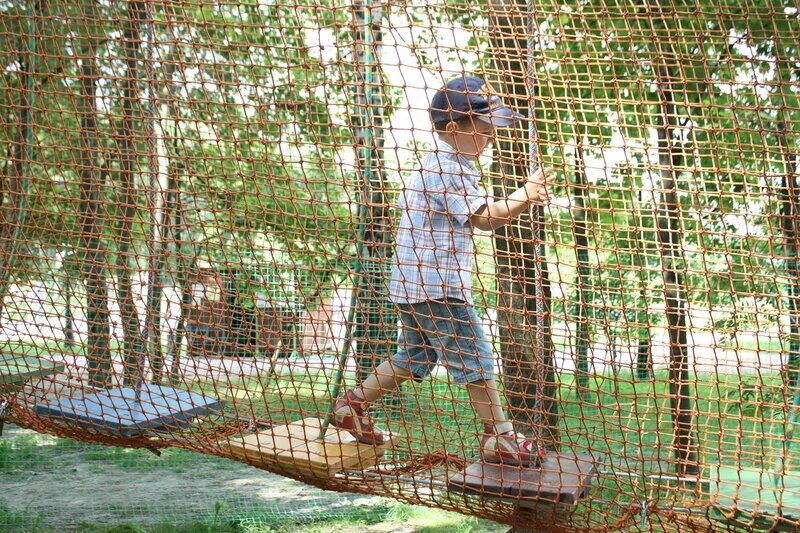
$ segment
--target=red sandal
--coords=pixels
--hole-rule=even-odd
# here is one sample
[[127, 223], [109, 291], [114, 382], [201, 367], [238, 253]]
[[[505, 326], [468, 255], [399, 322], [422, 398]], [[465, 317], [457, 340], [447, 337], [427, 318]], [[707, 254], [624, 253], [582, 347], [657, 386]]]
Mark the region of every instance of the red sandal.
[[540, 466], [546, 454], [545, 450], [537, 448], [531, 439], [527, 439], [524, 435], [511, 431], [499, 434], [496, 433], [495, 428], [491, 425], [485, 425], [485, 432], [481, 440], [480, 451], [484, 462], [503, 464], [527, 466]]
[[376, 427], [368, 412], [368, 403], [363, 399], [356, 396], [353, 390], [349, 390], [344, 396], [338, 400], [335, 406], [331, 425], [347, 431], [360, 442], [367, 444], [380, 445], [386, 441], [386, 437], [382, 431]]

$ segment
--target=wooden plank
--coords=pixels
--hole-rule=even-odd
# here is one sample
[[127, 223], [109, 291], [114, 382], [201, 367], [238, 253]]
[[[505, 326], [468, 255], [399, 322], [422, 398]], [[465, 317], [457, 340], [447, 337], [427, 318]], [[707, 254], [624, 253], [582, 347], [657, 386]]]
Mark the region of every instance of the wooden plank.
[[231, 439], [225, 444], [230, 447], [231, 454], [256, 466], [270, 466], [279, 465], [287, 469], [298, 471], [310, 471], [322, 476], [330, 476], [339, 471], [354, 468], [364, 468], [374, 466], [385, 451], [395, 446], [396, 439], [391, 438], [381, 446], [376, 446], [359, 443], [348, 432], [332, 427], [328, 429], [324, 440], [319, 440], [320, 419], [312, 417], [236, 439]]
[[245, 461], [258, 467], [267, 467], [279, 465], [278, 454], [291, 451], [291, 442], [288, 435], [278, 435], [269, 433], [269, 429], [261, 432], [247, 436], [243, 438], [234, 438], [230, 439], [224, 443], [231, 455], [235, 458]]
[[448, 483], [449, 490], [471, 493], [493, 498], [499, 498], [542, 503], [555, 503], [574, 504], [583, 496], [597, 473], [593, 458], [587, 455], [551, 454], [545, 460], [540, 468], [533, 468], [477, 462], [450, 479]]
[[[229, 447], [230, 453], [235, 457], [246, 461], [251, 464], [264, 467], [278, 465], [278, 454], [290, 454], [292, 447], [298, 445], [300, 441], [305, 439], [308, 432], [306, 428], [306, 420], [313, 431], [313, 418], [309, 418], [286, 425], [271, 428], [241, 437], [228, 440], [225, 445]], [[320, 425], [316, 424], [317, 432], [311, 435], [315, 439]]]
[[64, 422], [70, 425], [125, 435], [134, 435], [144, 431], [186, 427], [194, 417], [219, 409], [224, 405], [223, 401], [191, 392], [169, 387], [148, 384], [143, 386], [137, 403], [135, 389], [129, 387], [108, 389], [76, 397], [63, 397], [46, 404], [39, 404], [34, 407], [35, 412]]
[[62, 372], [64, 369], [64, 364], [57, 364], [51, 361], [32, 356], [21, 356], [0, 354], [0, 386], [4, 389], [9, 386], [20, 385], [32, 380]]
[[[299, 469], [309, 469], [317, 473], [328, 475], [332, 475], [339, 471], [355, 468], [367, 468], [375, 465], [384, 452], [392, 447], [395, 443], [390, 436], [389, 440], [382, 445], [377, 446], [360, 443], [347, 432], [334, 428], [328, 428], [324, 441], [318, 439], [303, 441], [292, 447], [291, 452], [280, 453], [279, 460], [288, 467]], [[319, 419], [306, 420], [307, 434], [318, 436], [319, 432]]]

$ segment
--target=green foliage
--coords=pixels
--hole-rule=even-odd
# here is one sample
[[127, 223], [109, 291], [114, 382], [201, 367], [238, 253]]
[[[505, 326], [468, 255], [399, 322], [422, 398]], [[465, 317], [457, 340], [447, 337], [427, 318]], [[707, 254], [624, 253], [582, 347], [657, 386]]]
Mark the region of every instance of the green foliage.
[[737, 389], [728, 389], [725, 394], [726, 409], [727, 413], [735, 413], [741, 416], [757, 420], [768, 418], [783, 419], [785, 414], [783, 409], [785, 398], [784, 389], [778, 385], [766, 384], [754, 378], [743, 378]]
[[[262, 251], [269, 247], [293, 254], [293, 260], [315, 265], [322, 273], [319, 283], [329, 283], [330, 273], [345, 264], [354, 239], [350, 209], [353, 178], [335, 164], [337, 154], [352, 141], [346, 122], [349, 85], [356, 74], [316, 59], [305, 42], [308, 32], [333, 26], [346, 36], [349, 12], [319, 6], [298, 8], [254, 2], [225, 5], [202, 1], [178, 12], [159, 7], [154, 13], [157, 66], [153, 69], [164, 127], [155, 133], [179, 136], [177, 140], [165, 139], [167, 172], [177, 175], [192, 248], [203, 257], [237, 263], [241, 251], [248, 250], [265, 265], [273, 260]], [[45, 4], [38, 31], [36, 82], [40, 83], [35, 130], [38, 140], [28, 205], [29, 215], [23, 239], [36, 245], [24, 259], [31, 261], [55, 248], [79, 246], [79, 171], [69, 153], [80, 153], [78, 58], [90, 38], [96, 45], [103, 105], [96, 108], [102, 168], [102, 208], [98, 221], [104, 248], [113, 254], [116, 247], [115, 225], [121, 213], [122, 191], [118, 189], [122, 91], [121, 79], [128, 75], [118, 21], [129, 19], [128, 4], [97, 4], [98, 20], [85, 20], [79, 7], [59, 2]], [[133, 121], [143, 129], [133, 133], [136, 215], [132, 229], [133, 253], [144, 254], [148, 229], [145, 182], [149, 170], [145, 92], [133, 106]], [[4, 31], [15, 37], [0, 45], [0, 58], [8, 64], [25, 53], [26, 19], [14, 5], [0, 5]], [[0, 101], [6, 115], [0, 138], [13, 139], [18, 101], [2, 101], [12, 97], [19, 77], [6, 69]], [[17, 268], [26, 275], [39, 270], [20, 260]], [[147, 70], [140, 63], [138, 75], [142, 78]], [[325, 95], [315, 89], [325, 86]]]
[[[594, 220], [588, 227], [593, 290], [602, 295], [602, 309], [590, 311], [595, 326], [607, 308], [634, 309], [661, 303], [660, 261], [653, 215], [659, 207], [659, 175], [652, 167], [660, 162], [654, 133], [664, 122], [660, 88], [665, 83], [658, 69], [669, 71], [676, 115], [670, 146], [682, 158], [677, 171], [681, 218], [680, 241], [687, 263], [675, 265], [684, 271], [690, 299], [702, 306], [761, 309], [760, 316], [738, 312], [738, 328], [773, 326], [776, 314], [764, 311], [778, 308], [782, 290], [773, 277], [759, 273], [776, 271], [774, 242], [783, 237], [774, 217], [780, 210], [778, 189], [785, 170], [776, 135], [781, 125], [799, 122], [796, 64], [799, 56], [793, 16], [784, 12], [784, 3], [766, 0], [745, 11], [731, 9], [720, 19], [717, 8], [706, 10], [685, 2], [635, 5], [624, 2], [547, 3], [537, 6], [539, 35], [536, 41], [537, 127], [544, 159], [558, 168], [565, 162], [568, 179], [576, 161], [575, 146], [582, 145], [590, 188], [589, 207]], [[568, 245], [574, 243], [572, 212], [561, 212], [553, 221], [554, 241]], [[645, 317], [626, 316], [622, 328], [630, 328]], [[648, 286], [647, 302], [640, 301], [637, 286]], [[790, 151], [798, 152], [797, 136], [789, 134]], [[664, 317], [650, 316], [650, 325]], [[559, 262], [570, 263], [569, 253]], [[613, 167], [605, 172], [597, 170], [607, 165]]]
[[[603, 160], [612, 167], [609, 172], [588, 172], [590, 209], [596, 218], [589, 228], [594, 290], [606, 293], [604, 307], [642, 308], [639, 292], [626, 288], [649, 285], [648, 302], [660, 304], [659, 251], [655, 244], [654, 134], [661, 121], [658, 65], [672, 70], [679, 83], [672, 84], [678, 114], [671, 146], [683, 155], [686, 169], [679, 177], [686, 275], [692, 301], [733, 307], [743, 294], [757, 294], [760, 308], [777, 308], [780, 293], [773, 278], [756, 274], [777, 267], [771, 247], [781, 228], [772, 222], [783, 163], [774, 138], [780, 124], [800, 122], [798, 94], [787, 88], [798, 82], [795, 28], [781, 1], [766, 0], [745, 11], [733, 9], [723, 17], [685, 2], [673, 3], [669, 12], [622, 2], [545, 3], [537, 8], [537, 123], [544, 159], [573, 171], [576, 143], [581, 142], [588, 162]], [[166, 171], [178, 177], [185, 234], [192, 253], [213, 261], [241, 262], [243, 252], [264, 265], [274, 259], [268, 249], [314, 269], [314, 287], [327, 286], [346, 269], [354, 253], [357, 176], [337, 163], [352, 141], [347, 107], [357, 80], [348, 55], [352, 42], [349, 13], [334, 2], [297, 7], [251, 1], [222, 5], [203, 0], [176, 12], [158, 6], [154, 12], [155, 72], [166, 153]], [[96, 40], [102, 101], [97, 113], [101, 158], [97, 163], [104, 167], [103, 210], [98, 218], [108, 263], [113, 261], [118, 239], [114, 227], [122, 209], [119, 173], [122, 84], [115, 81], [126, 76], [121, 22], [129, 15], [127, 4], [97, 4], [99, 22], [80, 18], [80, 5], [47, 3], [38, 27], [36, 149], [25, 239], [29, 244], [19, 271], [39, 279], [46, 266], [39, 259], [53, 249], [73, 248], [79, 245], [79, 169], [73, 156], [81, 150], [78, 108], [78, 57], [88, 40]], [[426, 53], [426, 46], [437, 44], [437, 33], [455, 27], [476, 28], [457, 54], [468, 69], [478, 67], [488, 46], [489, 21], [474, 6], [454, 1], [424, 11], [386, 8], [384, 15], [430, 31], [415, 31], [416, 52], [423, 66], [433, 68], [454, 49]], [[144, 189], [148, 169], [147, 110], [143, 91], [133, 108], [134, 119], [143, 129], [134, 135], [137, 212], [132, 231], [134, 253], [145, 254], [148, 225]], [[16, 3], [0, 4], [6, 38], [0, 48], [3, 65], [25, 58], [26, 19]], [[9, 68], [2, 73], [3, 140], [10, 141], [16, 133], [20, 76]], [[572, 215], [564, 210], [552, 219], [553, 238], [567, 248], [574, 244]], [[325, 58], [309, 44], [309, 35], [325, 31], [336, 41], [335, 57]], [[386, 118], [398, 104], [399, 91], [383, 85]], [[490, 290], [478, 298], [480, 307], [495, 305]], [[480, 281], [492, 289], [493, 273], [487, 270]], [[756, 318], [740, 313], [742, 329]], [[573, 261], [568, 252], [561, 264]], [[556, 300], [554, 312], [564, 312]]]

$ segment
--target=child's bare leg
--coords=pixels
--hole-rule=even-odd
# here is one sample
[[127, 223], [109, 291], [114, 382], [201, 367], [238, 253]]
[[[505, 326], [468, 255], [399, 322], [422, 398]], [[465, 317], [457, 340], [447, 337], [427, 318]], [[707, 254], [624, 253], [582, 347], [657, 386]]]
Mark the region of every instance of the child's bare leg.
[[397, 366], [386, 360], [377, 367], [376, 367], [360, 386], [354, 388], [355, 394], [370, 403], [375, 401], [387, 393], [397, 390], [402, 383], [412, 378], [412, 373], [405, 369]]
[[385, 442], [386, 436], [375, 424], [368, 411], [368, 405], [386, 393], [396, 390], [405, 381], [412, 377], [411, 372], [386, 361], [379, 365], [363, 383], [350, 391], [338, 400], [334, 408], [334, 414], [331, 424], [349, 432], [358, 440], [363, 443], [380, 445]]
[[544, 454], [536, 448], [532, 441], [514, 432], [513, 424], [506, 419], [500, 400], [500, 396], [495, 379], [489, 379], [466, 384], [472, 406], [484, 424], [484, 434], [481, 440], [481, 454], [485, 462], [530, 466], [540, 464]]
[[484, 424], [488, 426], [493, 426], [498, 434], [507, 432], [512, 430], [513, 426], [511, 422], [507, 420], [502, 406], [496, 381], [493, 379], [488, 380], [480, 380], [466, 385], [470, 401], [476, 413]]

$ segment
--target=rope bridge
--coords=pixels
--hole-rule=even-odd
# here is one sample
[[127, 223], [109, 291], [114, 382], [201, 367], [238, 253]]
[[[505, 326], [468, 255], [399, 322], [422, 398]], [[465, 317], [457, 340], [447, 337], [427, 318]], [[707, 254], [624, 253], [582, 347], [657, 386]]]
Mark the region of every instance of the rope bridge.
[[[83, 441], [152, 449], [179, 447], [235, 459], [327, 489], [377, 494], [545, 531], [611, 531], [650, 526], [716, 531], [738, 528], [796, 530], [800, 524], [800, 476], [793, 436], [800, 406], [800, 327], [798, 138], [800, 75], [798, 7], [790, 2], [720, 3], [644, 2], [346, 2], [288, 3], [283, 0], [75, 2], [30, 0], [0, 3], [0, 168], [0, 420]], [[448, 79], [466, 74], [481, 75], [526, 121], [497, 131], [498, 140], [480, 160], [480, 183], [492, 198], [505, 198], [541, 163], [556, 169], [552, 200], [493, 232], [476, 231], [472, 296], [489, 339], [506, 412], [515, 427], [549, 452], [543, 464], [524, 468], [484, 463], [478, 455], [482, 426], [464, 389], [439, 365], [422, 381], [410, 381], [371, 406], [371, 414], [391, 435], [383, 445], [365, 445], [330, 423], [334, 401], [397, 350], [398, 314], [387, 293], [398, 220], [398, 197], [437, 146], [428, 114], [431, 97]]]

